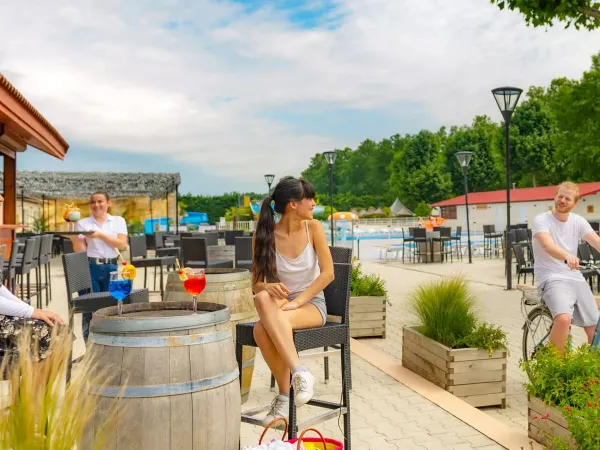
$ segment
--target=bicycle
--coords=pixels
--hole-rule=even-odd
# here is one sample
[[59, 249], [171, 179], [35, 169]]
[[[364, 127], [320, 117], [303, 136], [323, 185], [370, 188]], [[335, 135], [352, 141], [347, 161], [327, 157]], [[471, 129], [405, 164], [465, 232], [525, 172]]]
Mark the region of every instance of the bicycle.
[[[553, 319], [550, 311], [544, 302], [543, 297], [538, 294], [537, 288], [525, 286], [518, 287], [522, 292], [521, 307], [521, 311], [525, 319], [523, 327], [522, 347], [523, 353], [523, 360], [526, 361], [533, 359], [536, 353], [542, 346], [546, 344], [550, 335], [553, 324]], [[595, 270], [600, 276], [600, 269], [593, 261], [580, 261], [580, 267], [583, 269], [590, 269]], [[596, 328], [593, 340], [591, 346], [600, 346], [600, 320], [596, 326]], [[596, 302], [600, 304], [600, 297], [596, 297]], [[528, 313], [527, 307], [534, 307]], [[530, 346], [528, 337], [532, 337], [531, 344]]]

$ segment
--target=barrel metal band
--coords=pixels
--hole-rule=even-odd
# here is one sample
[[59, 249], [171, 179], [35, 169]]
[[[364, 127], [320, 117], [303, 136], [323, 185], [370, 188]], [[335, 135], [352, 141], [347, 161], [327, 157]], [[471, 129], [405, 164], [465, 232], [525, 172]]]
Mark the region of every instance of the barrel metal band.
[[96, 344], [115, 347], [136, 348], [149, 348], [172, 347], [191, 346], [216, 342], [232, 338], [232, 334], [229, 330], [212, 333], [187, 335], [167, 336], [159, 336], [137, 337], [117, 336], [94, 333], [90, 333], [90, 341]]
[[188, 382], [164, 385], [117, 387], [119, 386], [101, 388], [94, 386], [90, 387], [88, 392], [92, 394], [104, 397], [142, 398], [159, 397], [183, 394], [193, 393], [218, 387], [232, 382], [238, 379], [239, 373], [238, 367], [230, 372], [216, 377]]

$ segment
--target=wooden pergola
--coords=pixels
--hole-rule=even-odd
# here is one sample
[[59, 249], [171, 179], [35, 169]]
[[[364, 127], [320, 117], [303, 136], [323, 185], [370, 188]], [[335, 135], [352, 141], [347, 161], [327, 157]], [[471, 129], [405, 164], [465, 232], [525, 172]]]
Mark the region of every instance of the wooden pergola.
[[11, 83], [0, 73], [0, 152], [3, 156], [4, 166], [3, 190], [4, 194], [3, 223], [0, 227], [0, 243], [12, 242], [14, 231], [18, 227], [16, 223], [17, 191], [16, 180], [17, 154], [25, 151], [29, 145], [59, 159], [63, 160], [67, 152], [69, 145], [57, 131]]

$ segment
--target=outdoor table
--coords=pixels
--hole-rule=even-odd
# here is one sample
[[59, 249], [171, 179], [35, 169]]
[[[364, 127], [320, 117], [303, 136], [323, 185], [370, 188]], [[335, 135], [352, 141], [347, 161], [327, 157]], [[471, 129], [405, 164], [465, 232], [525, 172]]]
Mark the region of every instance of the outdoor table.
[[440, 231], [427, 231], [426, 236], [426, 242], [418, 242], [417, 244], [419, 247], [419, 251], [422, 257], [426, 263], [433, 262], [442, 262], [442, 247], [442, 243], [438, 241], [436, 242], [432, 239], [440, 237]]

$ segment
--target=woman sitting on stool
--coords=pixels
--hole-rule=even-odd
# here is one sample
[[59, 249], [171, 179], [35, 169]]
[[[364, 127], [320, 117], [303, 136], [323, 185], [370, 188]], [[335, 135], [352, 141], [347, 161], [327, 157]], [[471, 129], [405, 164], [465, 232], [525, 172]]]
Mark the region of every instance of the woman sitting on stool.
[[[255, 294], [255, 304], [260, 318], [253, 330], [254, 338], [278, 385], [279, 393], [272, 402], [270, 410], [263, 421], [264, 426], [277, 417], [287, 417], [289, 409], [290, 373], [297, 408], [305, 404], [313, 397], [314, 377], [300, 363], [293, 339], [293, 330], [320, 327], [326, 323], [327, 313], [323, 289], [334, 280], [333, 262], [321, 222], [313, 219], [313, 212], [315, 193], [314, 187], [306, 181], [288, 177], [282, 179], [274, 189], [272, 195], [264, 199], [253, 241], [253, 290]], [[275, 212], [282, 216], [275, 224]]]

